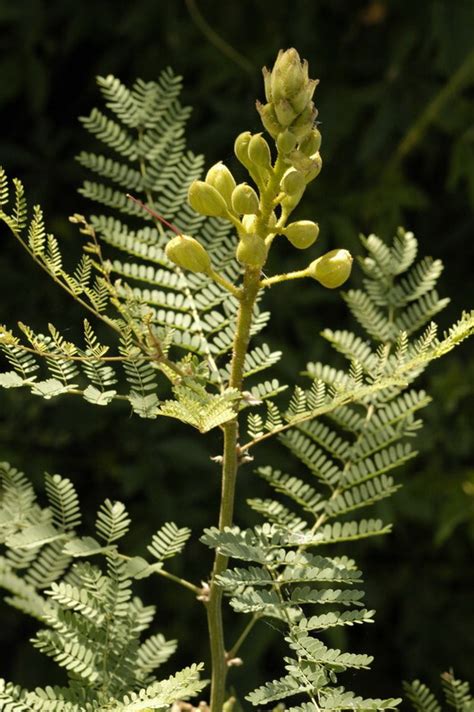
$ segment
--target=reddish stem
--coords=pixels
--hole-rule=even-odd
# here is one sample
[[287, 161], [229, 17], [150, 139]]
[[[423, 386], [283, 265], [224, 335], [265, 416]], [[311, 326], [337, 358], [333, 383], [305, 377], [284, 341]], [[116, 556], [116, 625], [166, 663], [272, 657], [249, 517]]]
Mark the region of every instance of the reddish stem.
[[147, 212], [153, 217], [159, 221], [170, 229], [176, 234], [180, 236], [182, 233], [173, 225], [160, 215], [151, 209], [147, 206], [141, 201], [130, 194], [127, 194], [126, 197], [135, 203], [140, 207]]

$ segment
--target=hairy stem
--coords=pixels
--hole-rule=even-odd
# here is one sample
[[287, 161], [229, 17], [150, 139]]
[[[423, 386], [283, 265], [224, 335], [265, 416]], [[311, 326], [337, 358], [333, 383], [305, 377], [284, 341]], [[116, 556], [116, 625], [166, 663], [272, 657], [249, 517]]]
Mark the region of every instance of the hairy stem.
[[[227, 568], [228, 558], [216, 550], [207, 608], [208, 625], [212, 665], [210, 706], [211, 712], [221, 712], [225, 699], [225, 689], [227, 670], [227, 665], [222, 616], [222, 590], [217, 584], [216, 577]], [[241, 390], [243, 379], [245, 358], [249, 344], [254, 304], [259, 290], [260, 269], [247, 268], [240, 300], [234, 343], [229, 386]], [[236, 480], [239, 463], [238, 428], [238, 416], [224, 425], [224, 449], [223, 456], [221, 502], [219, 517], [219, 526], [220, 530], [232, 525]]]

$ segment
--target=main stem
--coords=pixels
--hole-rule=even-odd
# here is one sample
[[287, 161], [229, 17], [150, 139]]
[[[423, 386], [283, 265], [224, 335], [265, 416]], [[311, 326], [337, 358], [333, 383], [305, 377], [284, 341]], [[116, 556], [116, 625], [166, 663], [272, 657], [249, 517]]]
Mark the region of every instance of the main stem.
[[[228, 558], [217, 550], [215, 556], [207, 608], [207, 613], [212, 667], [210, 705], [211, 712], [221, 712], [225, 701], [225, 689], [228, 666], [227, 665], [222, 616], [222, 589], [217, 584], [216, 577], [227, 568]], [[253, 310], [259, 289], [260, 269], [246, 268], [235, 333], [229, 386], [241, 390], [243, 379], [245, 357], [247, 353], [250, 338]], [[224, 425], [224, 440], [221, 500], [219, 519], [220, 530], [232, 525], [236, 479], [239, 464], [238, 441], [238, 415], [233, 419]]]

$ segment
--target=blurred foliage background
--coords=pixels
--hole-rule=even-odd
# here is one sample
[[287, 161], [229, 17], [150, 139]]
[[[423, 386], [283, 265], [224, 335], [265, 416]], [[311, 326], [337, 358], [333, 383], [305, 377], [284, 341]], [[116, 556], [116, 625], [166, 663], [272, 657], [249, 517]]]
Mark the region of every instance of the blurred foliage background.
[[[298, 209], [298, 216], [316, 219], [321, 225], [320, 249], [343, 246], [358, 254], [357, 233], [375, 232], [389, 239], [399, 223], [415, 231], [423, 253], [445, 260], [441, 291], [453, 299], [439, 320], [444, 328], [472, 303], [474, 243], [474, 3], [470, 0], [273, 0], [242, 0], [218, 4], [210, 0], [103, 0], [98, 3], [67, 0], [0, 0], [0, 164], [23, 180], [31, 198], [42, 203], [50, 227], [74, 253], [78, 238], [66, 219], [73, 212], [97, 211], [75, 192], [85, 175], [73, 158], [80, 150], [97, 148], [75, 120], [99, 103], [94, 75], [114, 73], [127, 83], [138, 77], [154, 79], [167, 64], [185, 77], [184, 102], [194, 107], [189, 133], [190, 148], [206, 154], [208, 165], [222, 159], [235, 168], [231, 147], [237, 132], [261, 130], [253, 102], [263, 94], [260, 67], [271, 64], [278, 49], [295, 45], [321, 83], [315, 95], [323, 137], [323, 170]], [[425, 415], [426, 426], [419, 440], [420, 457], [398, 474], [405, 487], [381, 512], [396, 523], [393, 535], [355, 548], [367, 580], [367, 605], [378, 610], [375, 626], [348, 632], [349, 640], [331, 641], [376, 655], [372, 673], [360, 674], [354, 684], [372, 696], [398, 694], [401, 679], [419, 676], [434, 685], [440, 672], [451, 665], [458, 676], [471, 677], [474, 654], [474, 470], [472, 437], [474, 363], [472, 343], [468, 343], [425, 374], [422, 384], [435, 398]], [[29, 472], [39, 482], [44, 469], [73, 477], [90, 518], [106, 495], [128, 502], [136, 523], [129, 544], [138, 553], [162, 520], [188, 523], [196, 532], [216, 519], [219, 486], [217, 468], [208, 460], [219, 448], [218, 436], [198, 437], [175, 423], [138, 421], [122, 408], [99, 409], [67, 399], [48, 403], [25, 394], [0, 393], [0, 457]], [[346, 326], [347, 314], [339, 296], [312, 286], [297, 290], [288, 284], [267, 296], [274, 317], [266, 339], [286, 351], [278, 375], [292, 381], [308, 360], [330, 355], [318, 335], [324, 326]], [[0, 242], [0, 323], [20, 319], [42, 328], [48, 318], [71, 329], [81, 316], [78, 309], [50, 283], [3, 233]], [[184, 592], [158, 580], [144, 583], [142, 594], [149, 603], [160, 593], [157, 622], [166, 635], [179, 637], [181, 663], [206, 657], [205, 617]], [[26, 685], [62, 679], [26, 643], [35, 626], [2, 605], [0, 640], [9, 653], [2, 675]], [[232, 674], [236, 684], [245, 677], [246, 689], [261, 680], [263, 666], [272, 667], [275, 631], [264, 623], [242, 652], [246, 664]], [[198, 582], [208, 569], [208, 553], [197, 543], [174, 566]], [[237, 522], [249, 522], [245, 499], [259, 487], [249, 465], [241, 471]], [[308, 258], [281, 247], [271, 267], [295, 268]], [[276, 443], [261, 450], [258, 460], [292, 466], [286, 453]], [[238, 619], [229, 623], [236, 633], [243, 624]]]

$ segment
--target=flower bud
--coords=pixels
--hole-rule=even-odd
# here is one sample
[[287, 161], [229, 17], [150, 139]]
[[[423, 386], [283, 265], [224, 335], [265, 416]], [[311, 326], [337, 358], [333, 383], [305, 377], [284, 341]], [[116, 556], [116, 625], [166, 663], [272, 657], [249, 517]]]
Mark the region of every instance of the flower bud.
[[290, 99], [291, 104], [296, 112], [299, 113], [303, 111], [307, 105], [312, 103], [311, 101], [314, 94], [315, 89], [319, 82], [318, 80], [309, 80], [304, 88], [296, 95]]
[[183, 269], [198, 273], [201, 272], [207, 272], [211, 266], [210, 258], [204, 247], [193, 237], [185, 235], [179, 235], [169, 241], [166, 246], [165, 253], [168, 259], [179, 267]]
[[248, 154], [249, 158], [259, 169], [270, 170], [272, 165], [270, 148], [267, 142], [260, 132], [252, 136], [248, 145]]
[[281, 99], [273, 104], [277, 120], [280, 126], [284, 127], [288, 127], [296, 118], [297, 114], [292, 107], [289, 101], [285, 99]]
[[313, 104], [311, 101], [291, 124], [290, 129], [297, 137], [299, 141], [302, 141], [311, 131], [318, 113]]
[[272, 100], [271, 89], [271, 72], [266, 68], [268, 67], [263, 67], [262, 72], [264, 81], [264, 85], [265, 95], [267, 102], [271, 102]]
[[227, 215], [228, 209], [224, 197], [211, 185], [203, 181], [196, 180], [191, 183], [188, 192], [188, 201], [190, 206], [197, 212], [203, 215], [210, 216], [223, 217]]
[[287, 157], [291, 164], [295, 169], [300, 171], [305, 174], [314, 167], [311, 158], [307, 156], [301, 151], [298, 148], [289, 153]]
[[347, 250], [343, 249], [335, 249], [315, 260], [309, 265], [306, 271], [307, 275], [319, 281], [324, 287], [332, 289], [340, 287], [348, 278], [351, 271], [353, 258]]
[[262, 267], [266, 260], [267, 256], [267, 247], [264, 241], [256, 235], [250, 235], [242, 234], [237, 247], [236, 254], [237, 259], [241, 264], [252, 267]]
[[257, 224], [258, 218], [256, 214], [249, 214], [243, 215], [242, 222], [243, 227], [245, 233], [249, 234], [253, 234], [257, 232]]
[[282, 179], [280, 185], [281, 190], [288, 195], [293, 195], [304, 189], [306, 184], [305, 178], [303, 173], [293, 168], [287, 170]]
[[281, 201], [281, 206], [284, 212], [288, 215], [299, 203], [305, 191], [306, 184], [304, 186], [290, 194], [286, 194]]
[[270, 84], [272, 100], [277, 101], [283, 98], [289, 98], [298, 94], [305, 86], [308, 80], [308, 75], [307, 62], [302, 63], [296, 49], [292, 48], [285, 51], [280, 50], [271, 73], [271, 80]]
[[209, 169], [206, 175], [205, 182], [210, 185], [218, 191], [224, 199], [228, 207], [231, 208], [231, 198], [232, 192], [236, 185], [236, 183], [230, 171], [222, 162], [218, 162]]
[[298, 140], [296, 136], [288, 129], [286, 129], [278, 135], [276, 142], [278, 150], [281, 154], [286, 154], [293, 150], [296, 146]]
[[262, 105], [258, 100], [256, 103], [256, 107], [264, 127], [273, 138], [277, 137], [284, 127], [279, 124], [273, 105], [269, 103]]
[[322, 166], [322, 159], [319, 151], [309, 157], [312, 162], [312, 166], [305, 174], [305, 179], [306, 183], [308, 183], [315, 179], [319, 174], [321, 170]]
[[246, 183], [238, 184], [232, 193], [232, 207], [236, 213], [242, 215], [254, 214], [258, 212], [259, 208], [259, 199], [254, 189]]
[[234, 143], [234, 152], [238, 160], [247, 168], [248, 168], [252, 165], [248, 155], [248, 146], [252, 135], [249, 131], [245, 131], [238, 135]]
[[311, 246], [317, 239], [319, 232], [319, 228], [318, 224], [308, 220], [301, 220], [290, 224], [284, 229], [283, 233], [294, 247], [298, 249], [305, 249]]
[[300, 142], [299, 146], [299, 150], [302, 151], [305, 155], [310, 156], [320, 150], [321, 142], [321, 134], [317, 128], [313, 128], [309, 134]]

